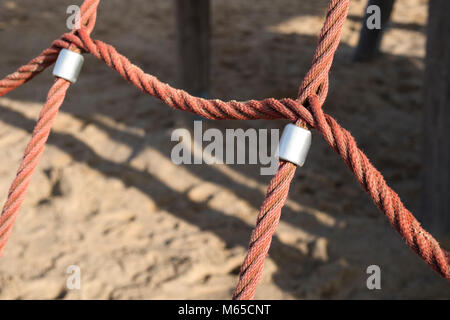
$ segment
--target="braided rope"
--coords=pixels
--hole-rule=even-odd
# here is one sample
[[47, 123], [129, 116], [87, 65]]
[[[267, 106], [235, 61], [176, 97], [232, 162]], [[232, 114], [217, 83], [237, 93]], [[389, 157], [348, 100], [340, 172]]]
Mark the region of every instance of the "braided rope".
[[[63, 35], [39, 56], [13, 74], [0, 81], [0, 96], [22, 85], [55, 61], [57, 53], [63, 48], [90, 53], [119, 73], [125, 79], [146, 93], [160, 99], [171, 107], [194, 113], [210, 119], [272, 119], [281, 118], [291, 120], [299, 125], [312, 127], [320, 131], [325, 140], [343, 159], [354, 174], [364, 190], [368, 192], [379, 209], [385, 214], [392, 225], [406, 241], [409, 246], [436, 271], [446, 279], [450, 279], [450, 254], [441, 248], [436, 240], [421, 227], [419, 223], [404, 206], [399, 197], [386, 183], [382, 176], [373, 166], [357, 145], [353, 137], [330, 116], [324, 113], [321, 107], [326, 97], [328, 89], [328, 75], [348, 11], [349, 0], [332, 0], [329, 6], [326, 20], [322, 29], [312, 66], [299, 89], [299, 95], [297, 100], [287, 98], [278, 100], [272, 98], [242, 102], [233, 101], [211, 100], [194, 97], [183, 91], [174, 88], [145, 73], [108, 44], [89, 38], [96, 21], [96, 11], [100, 0], [86, 0], [82, 7], [83, 28]], [[261, 278], [265, 259], [270, 247], [271, 240], [279, 221], [282, 208], [286, 200], [295, 169], [293, 164], [280, 161], [279, 169], [269, 185], [264, 202], [259, 213], [256, 227], [251, 236], [248, 254], [243, 263], [239, 281], [233, 295], [234, 299], [251, 299]], [[22, 202], [32, 174], [42, 153], [52, 125], [70, 84], [66, 80], [58, 79], [49, 92], [47, 101], [43, 108], [38, 122], [32, 136], [0, 217], [0, 256], [11, 232], [13, 223]]]

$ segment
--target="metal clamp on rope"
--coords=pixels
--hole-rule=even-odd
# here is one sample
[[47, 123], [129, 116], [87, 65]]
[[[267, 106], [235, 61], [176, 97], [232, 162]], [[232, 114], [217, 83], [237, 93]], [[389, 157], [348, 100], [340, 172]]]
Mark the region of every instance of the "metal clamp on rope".
[[59, 54], [53, 70], [53, 75], [57, 77], [65, 79], [73, 83], [76, 82], [84, 61], [84, 57], [82, 55], [67, 49], [62, 49]]
[[285, 128], [283, 132], [282, 136], [280, 140], [278, 152], [279, 158], [283, 160], [288, 161], [299, 166], [303, 166], [309, 151], [311, 144], [311, 133], [309, 130], [305, 129], [293, 124], [288, 124]]

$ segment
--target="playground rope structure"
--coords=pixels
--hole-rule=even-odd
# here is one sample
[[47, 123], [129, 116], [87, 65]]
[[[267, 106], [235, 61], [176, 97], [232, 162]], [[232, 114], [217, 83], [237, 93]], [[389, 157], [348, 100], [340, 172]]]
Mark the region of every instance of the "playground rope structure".
[[[116, 71], [125, 79], [144, 92], [161, 100], [171, 107], [194, 113], [206, 118], [215, 120], [226, 119], [286, 119], [302, 127], [316, 129], [335, 152], [343, 159], [362, 187], [370, 196], [378, 208], [383, 212], [397, 232], [403, 237], [409, 247], [417, 254], [434, 270], [446, 279], [450, 281], [450, 253], [443, 249], [430, 233], [424, 230], [409, 210], [404, 206], [397, 193], [388, 186], [382, 175], [370, 162], [364, 153], [360, 150], [351, 134], [339, 125], [335, 119], [323, 111], [322, 106], [328, 93], [328, 77], [335, 53], [339, 44], [341, 32], [348, 13], [349, 0], [331, 0], [327, 10], [326, 19], [321, 31], [318, 44], [311, 67], [300, 86], [297, 99], [277, 99], [251, 100], [243, 102], [234, 101], [210, 100], [192, 96], [183, 90], [176, 89], [143, 71], [109, 45], [90, 36], [95, 26], [97, 11], [100, 0], [85, 0], [81, 7], [80, 29], [64, 34], [37, 57], [0, 81], [0, 97], [22, 85], [54, 63], [62, 49], [68, 49], [80, 53], [90, 53]], [[280, 159], [278, 170], [269, 184], [264, 201], [257, 218], [256, 226], [251, 235], [249, 249], [241, 268], [239, 280], [233, 294], [233, 299], [252, 299], [263, 273], [264, 262], [269, 250], [273, 235], [280, 220], [282, 208], [286, 202], [290, 185], [296, 170], [296, 165]], [[71, 83], [64, 79], [56, 77], [55, 81], [49, 92], [14, 180], [9, 190], [8, 195], [0, 216], [0, 256], [3, 251], [24, 198], [33, 173], [42, 154], [51, 129]]]

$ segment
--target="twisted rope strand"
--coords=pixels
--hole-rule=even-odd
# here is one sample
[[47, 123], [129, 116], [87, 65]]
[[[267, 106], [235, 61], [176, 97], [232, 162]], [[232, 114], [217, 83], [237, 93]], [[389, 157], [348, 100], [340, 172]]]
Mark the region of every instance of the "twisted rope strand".
[[355, 140], [349, 132], [343, 128], [330, 116], [324, 113], [320, 105], [320, 100], [316, 97], [310, 98], [310, 104], [316, 124], [316, 129], [321, 133], [325, 140], [332, 148], [346, 163], [349, 168], [353, 173], [364, 190], [368, 192], [375, 204], [385, 215], [393, 227], [404, 239], [409, 246], [436, 271], [445, 278], [450, 280], [450, 253], [441, 248], [433, 236], [423, 229], [420, 224], [408, 209], [406, 209], [397, 193], [388, 186], [381, 173], [372, 165], [367, 157], [358, 147]]
[[64, 39], [67, 41], [79, 42], [81, 50], [90, 53], [116, 71], [125, 79], [142, 91], [161, 100], [171, 107], [185, 111], [198, 114], [206, 118], [215, 120], [230, 119], [248, 120], [259, 119], [288, 119], [295, 122], [298, 118], [304, 118], [309, 123], [313, 123], [312, 114], [297, 101], [292, 99], [287, 98], [278, 100], [272, 98], [268, 98], [263, 100], [253, 100], [242, 102], [232, 100], [227, 102], [217, 99], [211, 99], [211, 100], [195, 97], [182, 90], [176, 89], [167, 84], [163, 83], [157, 78], [149, 74], [144, 73], [140, 68], [133, 64], [124, 56], [118, 53], [114, 47], [98, 40], [92, 40], [86, 33], [83, 28], [77, 31], [80, 38], [76, 41], [74, 35], [64, 35]]
[[6, 243], [9, 237], [18, 212], [26, 194], [27, 189], [34, 171], [41, 157], [52, 126], [56, 118], [58, 111], [64, 100], [67, 91], [71, 83], [63, 79], [57, 79], [49, 92], [47, 100], [40, 113], [39, 119], [33, 131], [31, 139], [27, 146], [16, 176], [8, 192], [8, 198], [4, 205], [0, 218], [0, 257], [2, 254]]
[[349, 6], [349, 0], [332, 0], [329, 5], [326, 18], [319, 37], [318, 44], [313, 60], [311, 68], [306, 75], [299, 89], [298, 98], [302, 104], [311, 96], [317, 94], [322, 105], [326, 98], [328, 91], [328, 76], [333, 60], [334, 56], [339, 44], [344, 23], [347, 17]]
[[256, 226], [252, 233], [247, 255], [241, 267], [240, 277], [233, 294], [233, 299], [242, 300], [253, 299], [257, 285], [262, 277], [265, 257], [267, 256], [271, 243], [273, 235], [279, 222], [281, 214], [281, 210], [285, 203], [288, 195], [290, 185], [297, 167], [290, 162], [280, 161], [278, 170], [272, 179], [268, 187], [265, 199], [258, 216]]
[[[299, 89], [299, 95], [297, 100], [287, 98], [278, 100], [270, 98], [259, 101], [253, 100], [242, 102], [233, 101], [210, 100], [194, 97], [183, 91], [163, 83], [153, 76], [145, 73], [117, 51], [111, 46], [100, 41], [91, 39], [90, 35], [95, 25], [97, 9], [100, 0], [86, 0], [82, 7], [82, 28], [63, 35], [37, 57], [14, 73], [0, 81], [0, 97], [29, 80], [54, 62], [59, 51], [63, 48], [68, 48], [74, 51], [90, 53], [119, 73], [124, 78], [142, 91], [159, 99], [174, 108], [195, 113], [209, 119], [287, 119], [299, 125], [312, 127], [318, 130], [327, 142], [343, 159], [365, 191], [369, 193], [377, 207], [385, 214], [389, 221], [410, 247], [435, 270], [446, 279], [450, 279], [450, 253], [442, 249], [434, 238], [421, 227], [419, 223], [404, 206], [399, 197], [387, 184], [381, 174], [372, 165], [366, 156], [357, 146], [354, 138], [331, 117], [323, 112], [322, 107], [328, 91], [328, 76], [348, 11], [349, 0], [332, 0], [328, 8], [327, 17], [321, 32], [317, 49], [311, 67]], [[241, 268], [240, 278], [233, 295], [233, 299], [251, 299], [262, 276], [265, 258], [268, 253], [273, 235], [279, 222], [282, 208], [288, 195], [289, 187], [295, 172], [295, 165], [280, 160], [279, 168], [268, 187], [265, 200], [258, 216], [256, 227], [251, 236], [248, 253]], [[0, 256], [10, 234], [20, 206], [23, 200], [33, 172], [41, 156], [52, 125], [70, 84], [66, 80], [58, 79], [49, 92], [47, 101], [42, 110], [16, 177], [12, 184], [0, 218]], [[308, 109], [303, 105], [308, 102]]]

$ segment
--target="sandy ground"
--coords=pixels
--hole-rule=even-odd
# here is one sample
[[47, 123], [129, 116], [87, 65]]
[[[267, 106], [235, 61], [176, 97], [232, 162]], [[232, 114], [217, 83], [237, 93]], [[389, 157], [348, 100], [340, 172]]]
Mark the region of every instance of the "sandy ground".
[[[269, 177], [260, 175], [257, 165], [174, 165], [170, 159], [170, 135], [184, 115], [141, 93], [92, 57], [88, 56], [79, 82], [71, 88], [34, 177], [0, 265], [0, 298], [85, 299], [226, 299], [230, 297]], [[450, 285], [436, 274], [409, 249], [363, 192], [344, 164], [316, 133], [308, 164], [297, 172], [266, 266], [263, 280], [255, 297], [261, 299], [361, 299], [450, 298]], [[413, 212], [420, 208], [420, 146], [421, 104], [427, 0], [397, 0], [391, 28], [384, 39], [383, 56], [373, 63], [353, 64], [351, 58], [358, 36], [365, 1], [354, 0], [331, 75], [331, 92], [324, 108], [354, 134], [360, 145]], [[239, 99], [295, 96], [297, 88], [311, 61], [327, 2], [323, 0], [245, 0], [213, 1], [213, 35], [212, 96], [224, 99]], [[109, 42], [145, 70], [167, 82], [176, 83], [175, 27], [172, 0], [142, 1], [104, 0], [93, 37]], [[0, 0], [0, 75], [6, 75], [38, 53], [65, 31], [65, 8], [74, 2], [69, 0]], [[5, 198], [52, 78], [49, 70], [31, 82], [0, 100], [0, 194]], [[282, 128], [284, 121], [224, 122], [206, 123], [216, 128]], [[373, 264], [380, 265], [382, 290], [368, 290], [366, 268]], [[81, 290], [68, 290], [66, 268], [77, 264], [81, 269]]]

